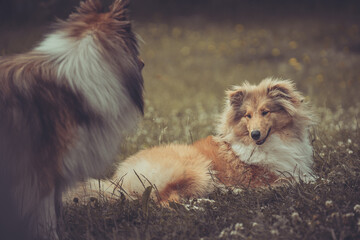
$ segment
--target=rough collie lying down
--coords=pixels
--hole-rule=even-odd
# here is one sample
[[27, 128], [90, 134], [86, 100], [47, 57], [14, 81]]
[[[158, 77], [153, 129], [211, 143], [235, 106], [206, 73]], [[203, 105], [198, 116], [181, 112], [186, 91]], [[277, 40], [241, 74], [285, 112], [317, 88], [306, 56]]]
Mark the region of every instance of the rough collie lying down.
[[87, 0], [65, 21], [57, 23], [54, 30], [35, 48], [28, 53], [0, 58], [0, 153], [1, 209], [7, 210], [7, 214], [0, 217], [0, 239], [5, 233], [26, 232], [20, 236], [34, 239], [57, 239], [56, 226], [56, 214], [61, 202], [61, 194], [64, 189], [78, 180], [90, 177], [97, 178], [102, 176], [107, 168], [114, 162], [120, 142], [128, 130], [133, 128], [143, 112], [143, 82], [141, 71], [143, 64], [138, 57], [138, 45], [129, 20], [128, 11], [128, 0], [115, 0], [107, 12], [103, 12], [99, 1]]
[[[122, 162], [112, 180], [102, 182], [101, 188], [107, 196], [116, 197], [120, 190], [125, 190], [127, 194], [133, 197], [137, 197], [143, 193], [145, 187], [151, 185], [156, 189], [155, 193], [161, 202], [178, 201], [183, 198], [203, 196], [213, 191], [215, 185], [222, 184], [229, 186], [256, 187], [263, 187], [280, 183], [284, 180], [288, 181], [311, 180], [313, 175], [311, 168], [313, 161], [313, 154], [308, 132], [309, 128], [313, 123], [313, 115], [300, 93], [296, 91], [293, 83], [289, 81], [266, 79], [256, 86], [245, 83], [226, 92], [226, 104], [217, 128], [217, 134], [198, 141], [191, 145], [180, 145], [174, 144], [156, 147], [141, 151]], [[88, 184], [81, 194], [92, 194]], [[98, 182], [94, 181], [89, 183], [94, 190], [98, 186]]]

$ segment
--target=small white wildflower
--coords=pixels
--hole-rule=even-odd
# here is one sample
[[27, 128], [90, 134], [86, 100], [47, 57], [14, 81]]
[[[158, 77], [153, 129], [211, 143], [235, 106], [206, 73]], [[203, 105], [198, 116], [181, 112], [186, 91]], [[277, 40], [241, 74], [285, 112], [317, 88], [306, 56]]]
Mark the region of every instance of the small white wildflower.
[[222, 238], [228, 236], [228, 228], [224, 228], [226, 229], [223, 229], [219, 235], [219, 238]]
[[348, 154], [353, 154], [353, 151], [349, 149], [348, 150]]
[[223, 238], [225, 235], [224, 229], [223, 232], [222, 230], [218, 237], [221, 238]]
[[195, 210], [199, 210], [203, 211], [204, 209], [200, 207], [196, 206], [193, 206], [194, 211]]
[[324, 157], [325, 155], [326, 154], [322, 152], [318, 155], [320, 155], [320, 157]]
[[331, 200], [327, 200], [325, 203], [325, 205], [328, 209], [329, 208], [333, 207], [333, 201]]
[[273, 229], [269, 232], [273, 235], [278, 236], [279, 235], [279, 231], [277, 229]]
[[230, 232], [230, 234], [231, 236], [238, 235], [238, 232], [234, 230]]
[[324, 150], [325, 149], [328, 147], [325, 145], [322, 146]]
[[240, 231], [244, 229], [243, 224], [244, 223], [236, 223], [235, 225], [235, 229], [236, 231]]
[[354, 211], [359, 214], [360, 214], [360, 204], [356, 204], [354, 207]]
[[293, 212], [291, 215], [292, 220], [296, 222], [301, 222], [302, 220], [297, 212]]
[[258, 224], [259, 223], [253, 222], [252, 227], [256, 227]]
[[190, 210], [205, 211], [205, 209], [201, 207], [195, 205], [187, 204], [182, 205], [184, 206], [186, 210], [190, 211]]
[[202, 202], [207, 202], [211, 204], [215, 203], [215, 200], [213, 200], [205, 198], [199, 198], [198, 197], [197, 202], [201, 203]]
[[341, 147], [345, 144], [341, 141], [338, 141], [338, 145]]
[[346, 218], [350, 218], [355, 216], [355, 214], [353, 213], [347, 213], [344, 215]]
[[238, 195], [242, 193], [244, 191], [240, 188], [234, 188], [232, 192], [234, 193], [232, 194]]
[[350, 144], [353, 142], [351, 141], [353, 140], [349, 139], [346, 141]]

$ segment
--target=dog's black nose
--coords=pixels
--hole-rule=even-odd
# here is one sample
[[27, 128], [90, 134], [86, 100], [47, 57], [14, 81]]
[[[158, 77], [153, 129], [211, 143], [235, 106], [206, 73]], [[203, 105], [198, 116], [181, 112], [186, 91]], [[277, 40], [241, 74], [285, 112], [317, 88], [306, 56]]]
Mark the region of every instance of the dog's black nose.
[[254, 140], [258, 140], [259, 139], [261, 135], [260, 131], [256, 130], [255, 130], [251, 132], [251, 136]]

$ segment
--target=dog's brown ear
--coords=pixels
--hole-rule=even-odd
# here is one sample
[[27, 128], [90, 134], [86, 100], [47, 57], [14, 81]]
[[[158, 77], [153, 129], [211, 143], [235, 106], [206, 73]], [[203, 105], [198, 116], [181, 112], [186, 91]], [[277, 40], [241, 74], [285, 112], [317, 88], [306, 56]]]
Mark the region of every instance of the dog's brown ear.
[[81, 14], [97, 13], [97, 12], [101, 11], [102, 7], [101, 3], [97, 0], [86, 0], [81, 2], [80, 1], [80, 5], [81, 6], [77, 7], [77, 11]]
[[235, 87], [231, 90], [226, 91], [226, 93], [228, 97], [231, 107], [232, 106], [238, 107], [241, 106], [245, 96], [245, 91], [239, 87]]
[[232, 119], [233, 121], [237, 121], [241, 119], [244, 115], [245, 113], [243, 108], [241, 107], [244, 101], [246, 94], [246, 90], [240, 87], [233, 87], [232, 90], [230, 90], [226, 91], [229, 107], [233, 110], [229, 112], [231, 114], [229, 119]]
[[267, 93], [269, 97], [274, 98], [283, 98], [290, 99], [290, 92], [294, 90], [293, 84], [287, 81], [279, 81], [272, 84], [270, 84], [267, 89]]
[[271, 81], [268, 86], [267, 91], [267, 93], [270, 98], [277, 99], [285, 99], [290, 101], [295, 104], [297, 104], [301, 103], [302, 99], [303, 99], [300, 93], [296, 91], [294, 83], [290, 81], [286, 80], [282, 80], [280, 81]]
[[128, 0], [115, 0], [113, 4], [110, 7], [110, 11], [113, 18], [119, 21], [129, 21], [129, 9], [130, 1]]
[[272, 80], [266, 79], [268, 80], [264, 80], [264, 84], [266, 84], [267, 88], [267, 92], [268, 96], [272, 99], [274, 104], [278, 105], [282, 109], [292, 116], [296, 113], [298, 108], [302, 103], [303, 98], [301, 94], [295, 89], [295, 86], [293, 82], [286, 80]]

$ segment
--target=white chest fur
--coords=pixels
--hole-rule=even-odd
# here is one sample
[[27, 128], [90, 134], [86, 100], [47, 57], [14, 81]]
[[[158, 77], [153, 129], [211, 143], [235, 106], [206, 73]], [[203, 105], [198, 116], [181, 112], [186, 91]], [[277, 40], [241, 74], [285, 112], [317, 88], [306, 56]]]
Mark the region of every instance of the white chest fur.
[[280, 137], [275, 134], [272, 134], [263, 145], [245, 145], [241, 143], [233, 143], [232, 146], [233, 151], [238, 155], [241, 160], [248, 164], [261, 165], [266, 167], [280, 176], [288, 177], [290, 173], [297, 181], [300, 178], [305, 181], [313, 180], [313, 173], [311, 169], [311, 166], [313, 162], [312, 153], [312, 147], [307, 139], [301, 141], [297, 139], [289, 141], [283, 141]]

